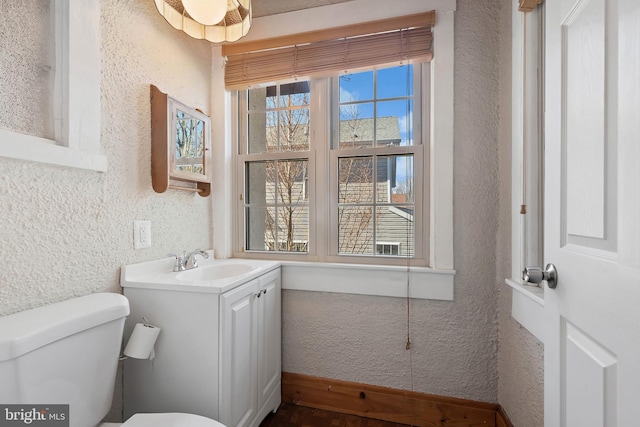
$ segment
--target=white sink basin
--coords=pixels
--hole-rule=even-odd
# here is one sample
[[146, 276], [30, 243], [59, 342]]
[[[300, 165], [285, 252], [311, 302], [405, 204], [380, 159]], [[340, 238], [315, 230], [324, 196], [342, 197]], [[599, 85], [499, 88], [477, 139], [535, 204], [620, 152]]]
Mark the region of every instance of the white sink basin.
[[235, 263], [222, 262], [219, 264], [211, 264], [193, 269], [177, 273], [175, 278], [180, 281], [204, 281], [217, 280], [229, 278], [236, 276], [242, 276], [256, 269], [258, 267], [254, 264], [244, 263], [233, 262]]
[[125, 288], [140, 288], [209, 293], [223, 293], [233, 288], [280, 266], [279, 262], [273, 261], [242, 259], [214, 259], [212, 251], [209, 251], [209, 259], [198, 259], [199, 267], [179, 272], [172, 272], [176, 259], [172, 257], [125, 266], [121, 269], [121, 286]]

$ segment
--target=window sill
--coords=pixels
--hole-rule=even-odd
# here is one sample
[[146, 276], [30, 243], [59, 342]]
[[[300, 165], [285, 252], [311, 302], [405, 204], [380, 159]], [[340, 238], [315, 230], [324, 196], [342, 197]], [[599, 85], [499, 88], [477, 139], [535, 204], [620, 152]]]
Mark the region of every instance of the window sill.
[[[298, 262], [282, 261], [282, 289], [366, 295], [406, 298], [407, 288], [407, 268], [403, 266], [390, 266], [326, 263]], [[421, 299], [444, 300], [453, 301], [453, 289], [455, 270], [434, 269], [425, 267], [410, 267], [410, 298]]]
[[535, 336], [538, 340], [543, 341], [544, 327], [543, 329], [544, 303], [544, 289], [525, 285], [518, 281], [511, 279], [506, 279], [505, 283], [513, 289], [512, 296], [512, 305], [511, 314], [514, 319]]
[[47, 139], [21, 134], [6, 130], [0, 130], [0, 157], [3, 157], [69, 167], [94, 171], [103, 172], [107, 171], [107, 158], [103, 155], [57, 145]]
[[525, 285], [522, 282], [511, 279], [506, 279], [505, 283], [515, 290], [539, 305], [544, 306], [544, 289], [540, 287], [531, 286]]

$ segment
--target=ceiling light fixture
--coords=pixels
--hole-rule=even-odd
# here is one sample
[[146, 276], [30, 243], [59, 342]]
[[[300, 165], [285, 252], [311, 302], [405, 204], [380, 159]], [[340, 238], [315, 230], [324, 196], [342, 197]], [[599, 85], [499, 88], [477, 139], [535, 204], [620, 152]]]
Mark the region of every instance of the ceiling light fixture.
[[[204, 39], [216, 43], [236, 41], [247, 34], [251, 26], [251, 0], [154, 0], [158, 11], [170, 25], [196, 39]], [[220, 11], [224, 10], [224, 14]]]
[[193, 19], [199, 23], [208, 26], [218, 24], [225, 16], [227, 12], [227, 0], [182, 0], [183, 7]]

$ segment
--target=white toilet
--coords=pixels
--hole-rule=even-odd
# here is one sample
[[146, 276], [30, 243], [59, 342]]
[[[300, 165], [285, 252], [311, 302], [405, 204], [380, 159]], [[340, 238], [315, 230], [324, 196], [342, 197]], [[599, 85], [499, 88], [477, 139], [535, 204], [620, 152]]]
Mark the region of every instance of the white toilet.
[[[70, 404], [69, 417], [70, 427], [120, 426], [120, 424], [100, 423], [111, 407], [125, 318], [129, 313], [129, 302], [123, 295], [112, 293], [90, 295], [18, 313], [0, 318], [0, 404]], [[121, 427], [224, 427], [221, 423], [198, 415], [179, 413], [164, 413], [160, 414], [136, 414], [127, 420]]]

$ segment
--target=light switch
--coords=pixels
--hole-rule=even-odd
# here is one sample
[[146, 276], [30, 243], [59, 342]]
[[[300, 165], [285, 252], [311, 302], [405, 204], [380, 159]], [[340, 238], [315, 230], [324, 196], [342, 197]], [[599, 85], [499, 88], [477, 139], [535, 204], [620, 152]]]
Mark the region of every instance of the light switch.
[[134, 249], [138, 249], [147, 248], [151, 247], [151, 227], [150, 220], [135, 220], [134, 223]]

